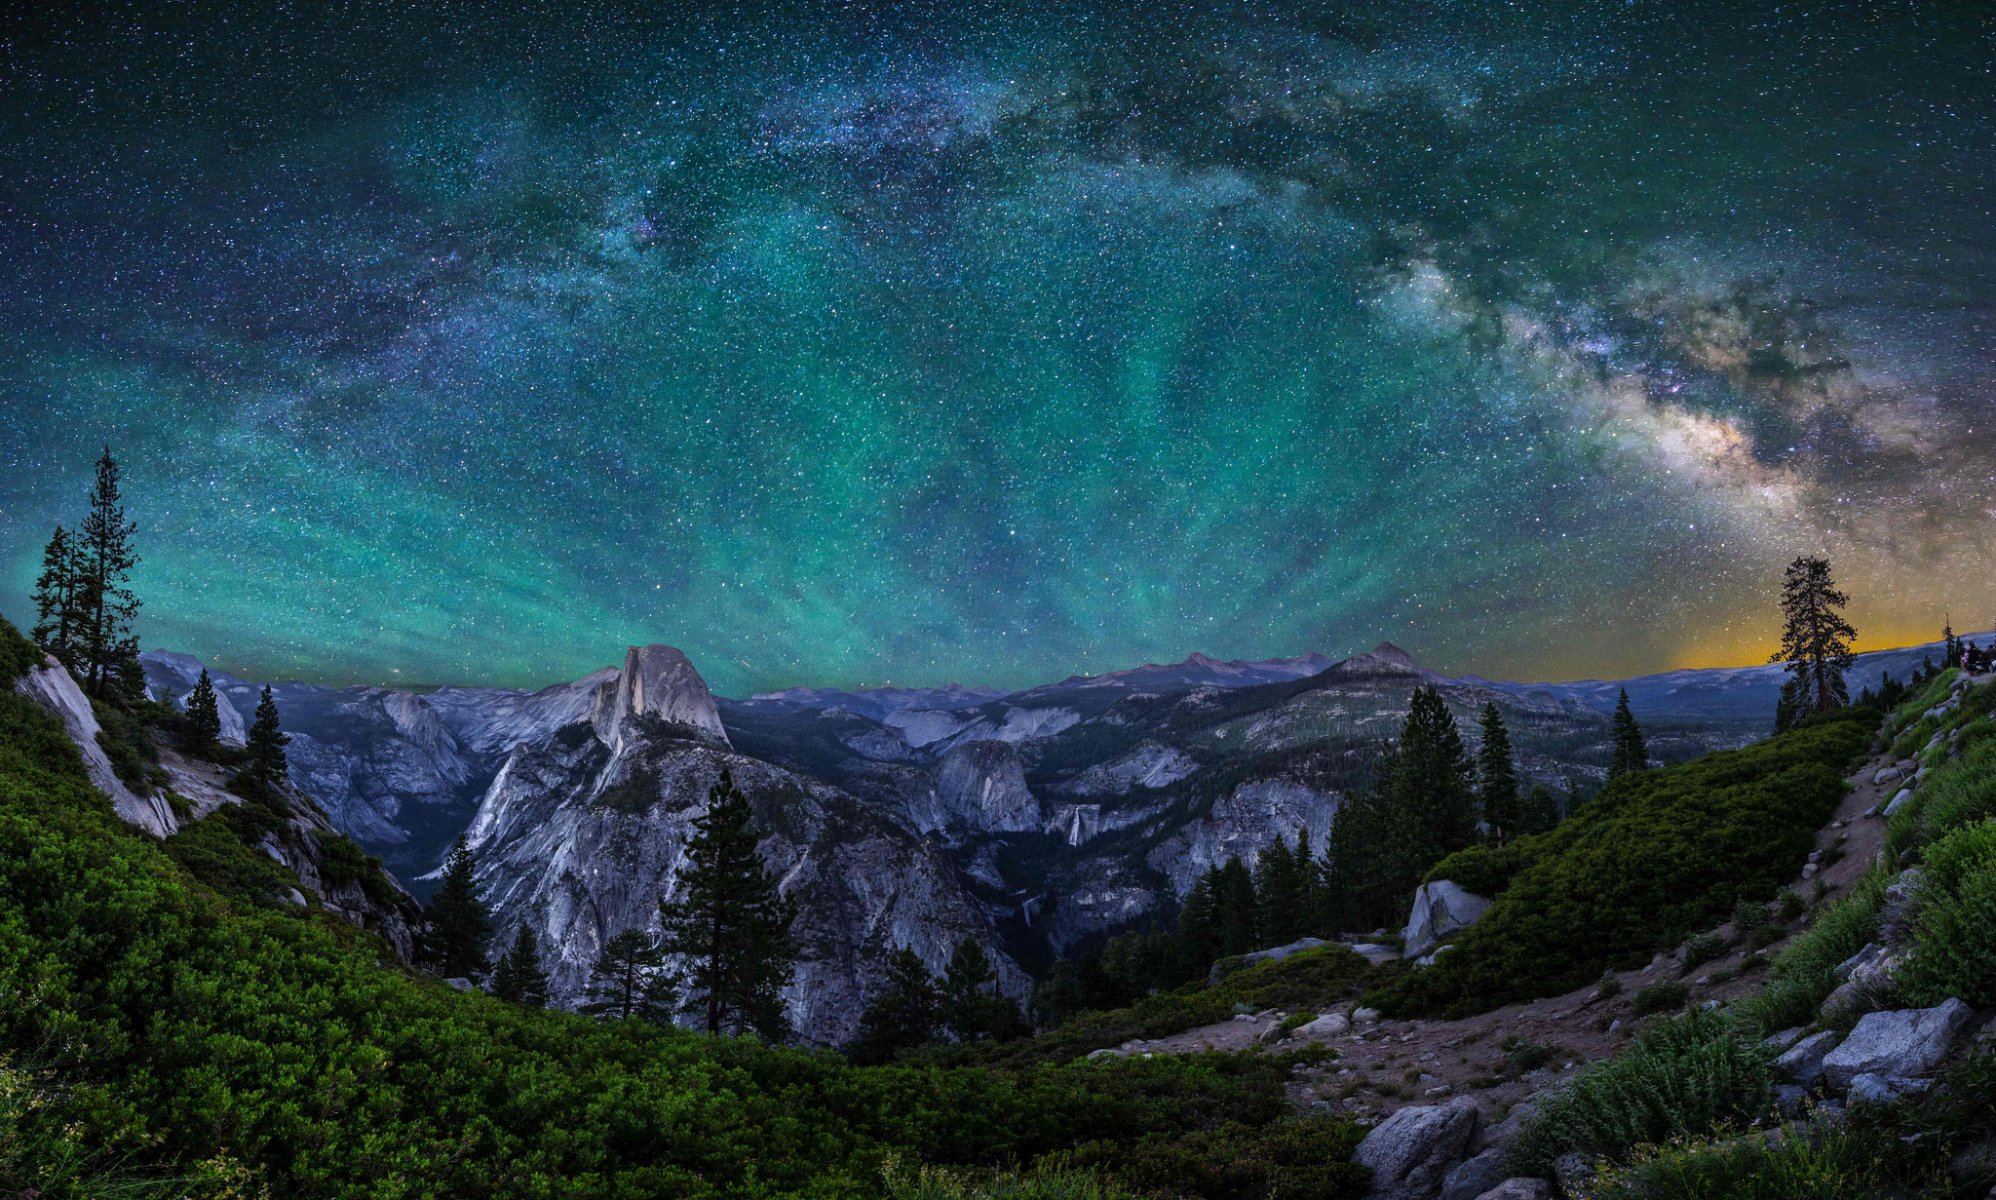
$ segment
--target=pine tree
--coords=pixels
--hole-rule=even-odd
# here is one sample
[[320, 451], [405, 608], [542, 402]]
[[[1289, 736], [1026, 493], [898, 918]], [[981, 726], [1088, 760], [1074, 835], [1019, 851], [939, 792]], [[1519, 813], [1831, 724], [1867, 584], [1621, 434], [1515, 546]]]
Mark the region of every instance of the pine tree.
[[281, 729], [278, 711], [271, 688], [266, 684], [262, 690], [258, 706], [246, 736], [248, 762], [245, 771], [250, 780], [264, 787], [275, 787], [286, 779], [288, 762], [284, 749], [291, 739]]
[[1645, 739], [1631, 711], [1626, 689], [1621, 689], [1611, 725], [1613, 752], [1606, 777], [1613, 779], [1628, 774], [1648, 770], [1649, 762]]
[[1785, 620], [1781, 647], [1770, 657], [1770, 662], [1785, 662], [1807, 712], [1822, 713], [1847, 705], [1849, 700], [1845, 677], [1853, 658], [1851, 642], [1856, 636], [1854, 628], [1841, 615], [1840, 609], [1849, 602], [1847, 595], [1835, 588], [1829, 561], [1820, 558], [1798, 557], [1785, 572], [1781, 604]]
[[859, 1034], [852, 1051], [855, 1060], [877, 1064], [889, 1061], [902, 1050], [921, 1046], [934, 1038], [939, 1018], [941, 998], [928, 968], [911, 948], [901, 947], [889, 958], [887, 982], [882, 992], [872, 1000], [862, 1014]]
[[1469, 760], [1453, 716], [1436, 687], [1426, 686], [1416, 688], [1403, 729], [1394, 781], [1395, 801], [1419, 821], [1413, 831], [1418, 847], [1418, 872], [1422, 873], [1438, 859], [1475, 841], [1475, 799], [1470, 784]]
[[757, 849], [749, 802], [725, 769], [710, 791], [706, 812], [693, 820], [694, 832], [686, 847], [686, 864], [678, 876], [678, 897], [660, 902], [664, 951], [685, 961], [686, 1003], [702, 1010], [704, 1028], [710, 1033], [754, 1031], [770, 1042], [781, 1040], [788, 1032], [780, 992], [790, 981], [794, 956], [789, 930], [795, 916], [795, 904], [779, 894], [775, 876], [766, 868]]
[[1258, 904], [1257, 925], [1261, 941], [1269, 945], [1285, 944], [1300, 938], [1307, 919], [1307, 892], [1302, 871], [1284, 839], [1278, 835], [1274, 842], [1263, 852], [1256, 866], [1254, 885]]
[[[204, 668], [186, 701], [184, 710], [188, 721], [190, 748], [199, 755], [211, 755], [217, 747], [222, 731], [217, 697], [209, 674]], [[278, 753], [282, 754], [281, 744]]]
[[36, 608], [37, 620], [32, 632], [33, 641], [68, 667], [75, 664], [74, 634], [79, 616], [77, 590], [79, 568], [77, 541], [67, 530], [58, 524], [45, 549], [42, 570], [37, 579], [32, 598]]
[[625, 929], [609, 939], [593, 966], [579, 1012], [619, 1020], [638, 1019], [659, 1023], [669, 1022], [672, 1010], [662, 963], [664, 956], [658, 944], [641, 929]]
[[1020, 1023], [1017, 1009], [1013, 1002], [997, 990], [998, 976], [984, 948], [972, 938], [966, 937], [959, 942], [946, 966], [942, 981], [940, 1001], [940, 1022], [957, 1041], [966, 1042], [1007, 1037], [1016, 1032]]
[[1800, 679], [1791, 675], [1782, 683], [1777, 700], [1774, 732], [1781, 733], [1793, 728], [1805, 714], [1805, 702]]
[[502, 999], [534, 1007], [544, 1007], [548, 999], [549, 977], [540, 959], [537, 937], [530, 922], [524, 921], [519, 926], [511, 948], [500, 958], [493, 971], [493, 994]]
[[1302, 921], [1299, 936], [1316, 936], [1321, 932], [1323, 907], [1321, 866], [1311, 842], [1308, 827], [1299, 828], [1292, 856], [1296, 868], [1301, 898]]
[[1231, 956], [1247, 953], [1259, 948], [1261, 943], [1256, 921], [1258, 905], [1252, 874], [1238, 858], [1232, 858], [1220, 870], [1217, 877], [1216, 899], [1218, 912], [1221, 956]]
[[1215, 867], [1209, 869], [1196, 880], [1181, 902], [1174, 951], [1174, 976], [1181, 982], [1203, 977], [1208, 967], [1221, 954], [1221, 936], [1217, 895], [1219, 870]]
[[89, 509], [75, 547], [74, 599], [76, 616], [70, 635], [77, 666], [89, 691], [100, 698], [144, 688], [137, 670], [137, 642], [132, 629], [140, 604], [129, 584], [130, 573], [139, 561], [131, 542], [137, 525], [127, 518], [119, 498], [120, 469], [107, 450], [99, 461]]
[[1542, 784], [1535, 784], [1521, 803], [1521, 817], [1518, 836], [1530, 836], [1548, 831], [1559, 822], [1559, 803], [1553, 792]]
[[1500, 847], [1518, 835], [1521, 821], [1519, 788], [1507, 729], [1495, 704], [1487, 703], [1482, 714], [1481, 727], [1482, 742], [1478, 752], [1479, 794], [1484, 822], [1491, 842]]
[[483, 951], [491, 932], [489, 912], [478, 895], [475, 880], [475, 859], [464, 838], [460, 835], [446, 859], [441, 882], [426, 911], [429, 928], [424, 941], [426, 955], [438, 973], [446, 978], [480, 979], [488, 965]]

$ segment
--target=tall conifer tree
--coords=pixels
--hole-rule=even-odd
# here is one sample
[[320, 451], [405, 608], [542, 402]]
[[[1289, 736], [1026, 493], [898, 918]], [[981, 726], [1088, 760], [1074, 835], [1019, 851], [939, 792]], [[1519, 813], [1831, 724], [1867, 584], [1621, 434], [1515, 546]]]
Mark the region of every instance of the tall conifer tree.
[[533, 1007], [544, 1007], [548, 999], [549, 977], [540, 958], [537, 936], [530, 922], [522, 920], [510, 949], [500, 958], [493, 971], [493, 994], [503, 999]]
[[1621, 689], [1611, 724], [1612, 756], [1606, 777], [1613, 779], [1623, 775], [1648, 770], [1649, 762], [1646, 741], [1630, 707], [1626, 689]]
[[429, 927], [424, 940], [426, 955], [438, 973], [447, 978], [461, 977], [475, 980], [482, 977], [488, 967], [484, 952], [491, 930], [489, 911], [478, 896], [475, 879], [475, 859], [464, 838], [460, 835], [446, 859], [441, 882], [426, 911]]
[[699, 1010], [709, 1033], [753, 1031], [773, 1042], [788, 1034], [780, 992], [792, 976], [794, 954], [789, 932], [796, 913], [794, 903], [779, 894], [776, 880], [759, 855], [748, 799], [725, 769], [709, 794], [707, 810], [693, 821], [694, 831], [686, 846], [686, 862], [678, 877], [678, 897], [660, 902], [664, 951], [684, 961], [685, 1002]]
[[131, 541], [137, 525], [128, 519], [122, 506], [119, 487], [120, 469], [107, 448], [99, 461], [89, 507], [76, 544], [75, 606], [76, 615], [71, 634], [77, 665], [91, 694], [101, 697], [143, 689], [142, 677], [138, 676], [137, 641], [132, 629], [140, 604], [129, 583], [131, 572], [139, 561]]
[[59, 524], [45, 547], [42, 570], [37, 579], [32, 597], [38, 618], [32, 632], [33, 641], [68, 667], [75, 665], [75, 628], [79, 616], [77, 590], [79, 569], [77, 540]]
[[1806, 712], [1821, 713], [1848, 705], [1849, 699], [1845, 677], [1853, 658], [1851, 644], [1856, 632], [1840, 613], [1848, 601], [1847, 595], [1835, 587], [1830, 563], [1824, 558], [1797, 557], [1786, 570], [1781, 601], [1785, 622], [1781, 646], [1771, 657], [1770, 662], [1785, 662]]
[[222, 730], [217, 697], [208, 671], [204, 668], [186, 701], [185, 708], [192, 748], [198, 754], [212, 754], [218, 745]]
[[291, 739], [281, 731], [279, 714], [271, 688], [265, 685], [246, 737], [248, 756], [246, 772], [250, 779], [265, 787], [275, 787], [285, 780], [289, 763], [284, 748]]
[[1478, 752], [1479, 794], [1484, 822], [1491, 842], [1500, 847], [1518, 835], [1521, 821], [1519, 789], [1508, 731], [1494, 702], [1485, 704], [1481, 720], [1481, 744]]

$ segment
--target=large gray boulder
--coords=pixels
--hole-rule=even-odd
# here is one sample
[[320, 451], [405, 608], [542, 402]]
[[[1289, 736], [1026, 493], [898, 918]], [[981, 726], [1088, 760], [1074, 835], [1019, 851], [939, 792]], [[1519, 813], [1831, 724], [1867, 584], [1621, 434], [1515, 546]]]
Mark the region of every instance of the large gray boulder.
[[1836, 1047], [1839, 1039], [1836, 1033], [1826, 1030], [1801, 1039], [1776, 1059], [1774, 1064], [1776, 1071], [1802, 1088], [1812, 1088], [1822, 1079], [1824, 1058]]
[[1876, 1012], [1865, 1015], [1846, 1039], [1822, 1060], [1824, 1078], [1834, 1090], [1845, 1090], [1858, 1075], [1871, 1074], [1887, 1077], [1917, 1077], [1930, 1073], [1941, 1064], [1956, 1039], [1966, 1030], [1974, 1015], [1970, 1006], [1958, 998], [1952, 998], [1933, 1008]]
[[1312, 937], [1306, 937], [1287, 944], [1255, 951], [1215, 962], [1209, 971], [1209, 983], [1217, 983], [1225, 976], [1234, 972], [1262, 962], [1280, 961], [1298, 953], [1332, 944], [1326, 940]]
[[1493, 1145], [1456, 1166], [1444, 1180], [1438, 1200], [1477, 1200], [1513, 1177], [1509, 1163], [1510, 1150], [1507, 1145]]
[[1395, 1112], [1369, 1132], [1354, 1152], [1354, 1160], [1372, 1171], [1371, 1200], [1436, 1200], [1449, 1174], [1466, 1156], [1478, 1127], [1479, 1115], [1473, 1100], [1459, 1099], [1443, 1105], [1407, 1107]]
[[1419, 886], [1415, 894], [1409, 921], [1403, 932], [1403, 958], [1414, 959], [1424, 957], [1442, 941], [1479, 919], [1490, 906], [1491, 901], [1468, 891], [1452, 881], [1439, 880]]
[[1474, 1200], [1550, 1200], [1553, 1194], [1551, 1182], [1545, 1179], [1522, 1177], [1517, 1177], [1505, 1181], [1478, 1196]]

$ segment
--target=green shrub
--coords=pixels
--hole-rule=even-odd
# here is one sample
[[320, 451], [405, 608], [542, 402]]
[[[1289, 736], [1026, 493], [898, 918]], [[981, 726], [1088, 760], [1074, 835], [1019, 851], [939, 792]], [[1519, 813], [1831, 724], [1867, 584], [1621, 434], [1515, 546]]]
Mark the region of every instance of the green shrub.
[[1686, 943], [1682, 969], [1687, 973], [1706, 963], [1716, 960], [1727, 953], [1729, 946], [1725, 938], [1714, 932], [1697, 934]]
[[0, 689], [11, 690], [12, 684], [31, 670], [42, 667], [46, 656], [34, 643], [22, 635], [10, 624], [0, 620]]
[[885, 1200], [1138, 1200], [1130, 1193], [1104, 1188], [1092, 1175], [1073, 1172], [982, 1172], [952, 1171], [925, 1165], [912, 1174], [905, 1173], [896, 1161], [885, 1171]]
[[1544, 1097], [1512, 1154], [1521, 1174], [1546, 1175], [1554, 1158], [1571, 1150], [1620, 1161], [1635, 1148], [1685, 1134], [1700, 1134], [1759, 1116], [1771, 1109], [1775, 1079], [1767, 1048], [1740, 1036], [1729, 1021], [1714, 1013], [1694, 1011], [1647, 1029], [1617, 1057], [1586, 1067], [1566, 1086]]
[[1887, 847], [1895, 857], [1962, 826], [1996, 816], [1996, 741], [1979, 741], [1961, 755], [1933, 769], [1924, 784], [1888, 823]]
[[1820, 911], [1809, 929], [1798, 935], [1776, 956], [1767, 986], [1760, 994], [1742, 999], [1730, 1008], [1732, 1017], [1759, 1037], [1813, 1022], [1823, 1001], [1837, 985], [1834, 969], [1873, 940], [1877, 932], [1877, 913], [1883, 902], [1884, 876], [1875, 870], [1862, 877], [1850, 895]]
[[1887, 1129], [1845, 1122], [1812, 1126], [1776, 1139], [1720, 1136], [1646, 1147], [1631, 1155], [1628, 1165], [1605, 1169], [1587, 1192], [1591, 1200], [1870, 1200], [1882, 1196], [1952, 1196], [1942, 1159], [1930, 1145], [1904, 1144]]
[[1369, 1171], [1349, 1161], [1363, 1132], [1347, 1122], [1321, 1118], [1307, 1118], [1256, 1128], [1230, 1123], [1177, 1135], [1160, 1133], [1142, 1138], [1128, 1148], [1087, 1141], [1041, 1160], [1042, 1169], [1086, 1171], [1140, 1195], [1200, 1197], [1212, 1200], [1357, 1200], [1369, 1193]]
[[1791, 922], [1800, 917], [1807, 908], [1807, 902], [1797, 893], [1790, 888], [1782, 888], [1777, 894], [1777, 904], [1781, 920]]
[[1683, 1007], [1688, 997], [1687, 989], [1683, 984], [1675, 981], [1665, 980], [1650, 984], [1638, 990], [1634, 995], [1632, 1003], [1634, 1012], [1639, 1016], [1675, 1011]]
[[1927, 848], [1914, 925], [1913, 950], [1899, 979], [1903, 997], [1914, 1005], [1929, 1006], [1952, 996], [1983, 1008], [1996, 1003], [1996, 820], [1956, 829]]
[[1781, 930], [1763, 903], [1742, 899], [1735, 906], [1731, 915], [1731, 923], [1742, 944], [1750, 950], [1756, 950], [1769, 945], [1780, 937]]
[[1595, 998], [1606, 1000], [1619, 994], [1623, 989], [1622, 979], [1611, 969], [1605, 971], [1595, 987]]
[[1455, 939], [1456, 949], [1426, 970], [1409, 974], [1369, 995], [1365, 1000], [1395, 1015], [1464, 1014], [1585, 986], [1606, 967], [1640, 961], [1655, 949], [1723, 921], [1740, 898], [1770, 895], [1797, 870], [1844, 793], [1843, 774], [1865, 745], [1877, 713], [1857, 708], [1806, 722], [1801, 727], [1740, 750], [1716, 753], [1680, 766], [1623, 776], [1555, 830], [1514, 844], [1525, 863], [1482, 918]]

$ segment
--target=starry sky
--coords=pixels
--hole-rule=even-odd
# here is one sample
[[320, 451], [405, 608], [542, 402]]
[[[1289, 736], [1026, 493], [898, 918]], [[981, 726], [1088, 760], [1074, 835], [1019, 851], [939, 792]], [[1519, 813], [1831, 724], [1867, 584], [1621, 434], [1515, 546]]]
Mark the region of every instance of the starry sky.
[[1766, 657], [1781, 567], [1801, 552], [1832, 556], [1867, 647], [1996, 624], [1996, 26], [1985, 5], [1616, 3], [756, 6], [193, 3], [48, 11], [0, 43], [0, 609], [19, 623], [49, 527], [79, 513], [100, 446], [120, 455], [141, 540], [142, 637], [251, 675], [335, 681], [549, 683], [619, 659], [628, 641], [678, 644], [723, 694], [796, 684], [1032, 683], [1203, 651], [1229, 658], [1352, 651], [1389, 637], [1432, 665], [1512, 679], [1606, 676]]

